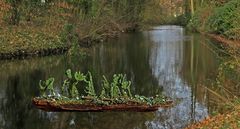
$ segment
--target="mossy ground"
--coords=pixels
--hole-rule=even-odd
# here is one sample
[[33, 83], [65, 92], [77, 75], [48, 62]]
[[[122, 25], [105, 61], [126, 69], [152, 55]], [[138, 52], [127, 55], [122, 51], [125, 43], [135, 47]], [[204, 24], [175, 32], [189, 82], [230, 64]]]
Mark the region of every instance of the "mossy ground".
[[66, 47], [66, 45], [60, 41], [60, 40], [59, 36], [55, 33], [47, 30], [43, 28], [33, 27], [18, 27], [12, 26], [14, 27], [7, 26], [9, 27], [0, 28], [0, 40], [1, 44], [0, 51], [2, 53], [13, 53], [19, 51], [31, 52], [38, 51], [44, 49], [50, 49]]

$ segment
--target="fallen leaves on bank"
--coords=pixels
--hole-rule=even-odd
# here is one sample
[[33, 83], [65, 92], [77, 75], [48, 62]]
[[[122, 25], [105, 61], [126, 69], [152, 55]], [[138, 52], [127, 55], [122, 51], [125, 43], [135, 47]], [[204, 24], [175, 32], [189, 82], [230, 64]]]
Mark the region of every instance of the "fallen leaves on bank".
[[238, 107], [237, 109], [229, 113], [225, 114], [220, 114], [216, 116], [207, 118], [204, 120], [198, 123], [196, 123], [187, 127], [186, 129], [240, 129], [240, 110]]

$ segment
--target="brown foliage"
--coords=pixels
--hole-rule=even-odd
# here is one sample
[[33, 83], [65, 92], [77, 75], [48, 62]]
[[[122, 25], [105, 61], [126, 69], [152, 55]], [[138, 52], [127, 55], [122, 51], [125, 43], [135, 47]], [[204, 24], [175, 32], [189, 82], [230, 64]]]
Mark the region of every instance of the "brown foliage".
[[5, 13], [6, 13], [10, 10], [11, 6], [2, 0], [0, 2], [0, 26], [3, 22], [3, 20]]
[[193, 124], [186, 128], [187, 129], [218, 129], [222, 128], [227, 129], [239, 129], [240, 127], [240, 111], [238, 110], [236, 110], [230, 113], [220, 115], [214, 116], [216, 117], [211, 117], [207, 118], [204, 120], [198, 123]]

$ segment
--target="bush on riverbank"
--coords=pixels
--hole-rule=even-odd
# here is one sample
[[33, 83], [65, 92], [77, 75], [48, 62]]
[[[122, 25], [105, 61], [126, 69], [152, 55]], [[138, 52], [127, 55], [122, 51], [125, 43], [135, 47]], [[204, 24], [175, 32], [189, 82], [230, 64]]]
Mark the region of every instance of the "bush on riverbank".
[[195, 30], [202, 32], [212, 33], [224, 36], [229, 39], [238, 40], [240, 40], [240, 1], [238, 0], [232, 0], [224, 4], [220, 4], [207, 6], [200, 7], [196, 12], [192, 18], [189, 24], [189, 27]]
[[233, 39], [240, 40], [240, 1], [238, 0], [233, 0], [227, 3], [223, 6], [215, 9], [213, 15], [210, 16], [208, 21], [208, 30], [209, 32], [223, 35], [228, 38], [231, 39]]
[[212, 13], [214, 9], [214, 7], [212, 6], [205, 6], [205, 7], [198, 9], [192, 17], [189, 22], [188, 27], [193, 30], [195, 31], [199, 31], [202, 32], [206, 31], [206, 27], [208, 20], [208, 19]]
[[[101, 40], [106, 37], [116, 36], [119, 32], [136, 30], [141, 23], [143, 18], [142, 14], [146, 5], [147, 7], [146, 0], [134, 0], [104, 1], [89, 0], [71, 1], [67, 0], [55, 1], [46, 0], [45, 2], [29, 0], [8, 0], [0, 2], [0, 40], [2, 44], [0, 48], [0, 53], [13, 53], [20, 50], [28, 52], [41, 50], [42, 48], [46, 49], [56, 47], [67, 47], [73, 45], [70, 43], [71, 37], [77, 38], [77, 42], [82, 44], [84, 46], [89, 46], [92, 42]], [[74, 30], [74, 34], [65, 32], [68, 25], [72, 25]]]

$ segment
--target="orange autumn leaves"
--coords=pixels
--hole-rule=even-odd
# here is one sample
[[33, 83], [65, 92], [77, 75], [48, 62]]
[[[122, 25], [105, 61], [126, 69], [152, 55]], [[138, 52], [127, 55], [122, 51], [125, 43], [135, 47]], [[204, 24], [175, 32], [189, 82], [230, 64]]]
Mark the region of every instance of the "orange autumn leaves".
[[240, 110], [238, 109], [230, 113], [226, 114], [219, 115], [212, 117], [206, 119], [198, 123], [191, 125], [185, 129], [239, 129], [240, 127]]

